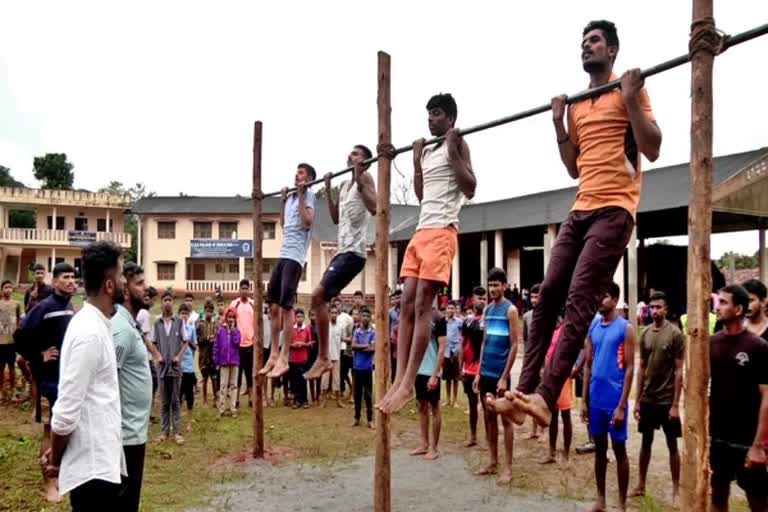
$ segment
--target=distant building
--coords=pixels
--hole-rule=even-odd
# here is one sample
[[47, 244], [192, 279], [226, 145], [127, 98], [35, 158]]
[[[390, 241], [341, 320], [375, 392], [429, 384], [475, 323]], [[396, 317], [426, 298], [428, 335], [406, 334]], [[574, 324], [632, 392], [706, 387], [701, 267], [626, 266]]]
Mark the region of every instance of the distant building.
[[[49, 273], [55, 264], [66, 261], [71, 264], [79, 271], [81, 267], [81, 248], [91, 242], [99, 240], [110, 240], [125, 248], [131, 247], [131, 235], [124, 232], [124, 213], [130, 206], [130, 197], [126, 195], [77, 191], [0, 187], [0, 276], [16, 283], [27, 283], [29, 279], [29, 269], [36, 263], [43, 264]], [[36, 228], [9, 227], [10, 210], [31, 210], [35, 212]]]

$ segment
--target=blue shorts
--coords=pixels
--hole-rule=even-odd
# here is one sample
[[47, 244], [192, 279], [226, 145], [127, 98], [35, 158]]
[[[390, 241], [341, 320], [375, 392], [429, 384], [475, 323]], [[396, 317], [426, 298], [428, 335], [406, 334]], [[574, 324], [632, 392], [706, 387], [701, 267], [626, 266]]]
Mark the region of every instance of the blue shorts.
[[627, 426], [629, 419], [628, 412], [628, 408], [625, 409], [625, 420], [620, 427], [614, 428], [611, 423], [615, 409], [606, 409], [590, 407], [589, 412], [589, 430], [593, 437], [609, 434], [613, 442], [626, 442], [628, 435], [628, 430]]
[[41, 399], [44, 398], [49, 402], [49, 415], [48, 425], [50, 422], [50, 417], [52, 417], [52, 410], [58, 398], [58, 384], [44, 381], [43, 381], [38, 384], [38, 394], [36, 408], [35, 418], [38, 423], [42, 422], [42, 414]]

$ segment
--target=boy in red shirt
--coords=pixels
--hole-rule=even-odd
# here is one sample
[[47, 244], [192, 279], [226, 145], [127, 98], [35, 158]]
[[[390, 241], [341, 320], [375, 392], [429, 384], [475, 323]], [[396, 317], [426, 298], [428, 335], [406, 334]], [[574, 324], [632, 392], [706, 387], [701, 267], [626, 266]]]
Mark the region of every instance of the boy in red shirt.
[[289, 367], [289, 373], [291, 388], [294, 398], [293, 408], [296, 409], [300, 407], [309, 408], [307, 396], [307, 384], [303, 375], [309, 358], [309, 350], [313, 342], [311, 327], [304, 323], [304, 310], [298, 307], [295, 311], [296, 323], [293, 330], [293, 338], [290, 346]]

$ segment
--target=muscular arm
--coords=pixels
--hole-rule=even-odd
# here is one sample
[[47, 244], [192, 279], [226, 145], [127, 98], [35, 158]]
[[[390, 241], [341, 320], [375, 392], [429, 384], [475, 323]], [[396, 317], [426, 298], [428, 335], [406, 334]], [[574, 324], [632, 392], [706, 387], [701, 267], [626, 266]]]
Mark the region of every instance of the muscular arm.
[[636, 401], [638, 405], [642, 399], [642, 395], [644, 388], [644, 383], [645, 371], [647, 367], [647, 359], [646, 361], [641, 353], [640, 361], [640, 365], [638, 369], [637, 376], [636, 387], [637, 385], [637, 392]]
[[589, 338], [588, 336], [585, 343], [584, 370], [584, 376], [582, 384], [582, 394], [584, 407], [588, 407], [589, 401], [589, 385], [591, 378], [591, 371], [593, 359], [593, 350], [590, 336]]
[[636, 340], [635, 328], [630, 324], [628, 324], [626, 330], [624, 345], [624, 362], [625, 374], [621, 397], [618, 408], [623, 409], [626, 407], [631, 389], [634, 375], [634, 356]]
[[376, 215], [376, 190], [374, 181], [369, 172], [363, 172], [358, 177], [357, 182], [357, 186], [362, 198], [363, 203], [371, 215]]
[[672, 407], [678, 408], [683, 385], [683, 358], [675, 358], [675, 370], [674, 393]]
[[[332, 193], [332, 189], [330, 185], [330, 180], [327, 180], [325, 186], [325, 195], [327, 199], [328, 206], [331, 219], [334, 224], [338, 225], [339, 221], [339, 213], [338, 202], [334, 201]], [[346, 182], [342, 182], [341, 187], [345, 186]]]
[[508, 377], [517, 355], [520, 325], [518, 313], [516, 307], [512, 306], [508, 311], [510, 350], [508, 358], [504, 370], [503, 377]]
[[312, 226], [314, 215], [314, 208], [306, 206], [306, 193], [299, 193], [298, 200], [299, 210], [302, 221], [305, 229], [309, 230]]
[[[434, 378], [438, 378], [442, 369], [444, 357], [437, 357], [437, 361], [431, 377]], [[447, 336], [438, 336], [438, 355], [445, 353], [447, 342]]]
[[419, 153], [418, 158], [414, 152], [414, 179], [413, 177], [414, 192], [420, 204], [423, 199], [423, 177], [420, 154]]
[[[577, 161], [580, 151], [578, 146], [573, 141], [572, 135], [574, 135], [575, 128], [570, 110], [568, 110], [568, 132], [565, 126], [562, 113], [555, 109], [555, 100], [553, 100], [553, 112], [556, 113], [553, 120], [560, 157], [571, 178], [576, 179], [580, 176], [577, 165]], [[566, 97], [562, 96], [559, 99], [564, 102]]]
[[473, 198], [475, 193], [477, 182], [472, 167], [469, 149], [465, 141], [461, 138], [454, 144], [449, 143], [448, 150], [448, 156], [449, 162], [454, 170], [457, 184], [462, 193], [469, 199]]
[[757, 429], [753, 443], [753, 447], [758, 448], [762, 447], [765, 448], [765, 440], [768, 435], [768, 385], [762, 383], [759, 387], [761, 398], [761, 403], [759, 412]]
[[649, 119], [644, 112], [641, 105], [639, 97], [636, 95], [631, 99], [625, 100], [625, 104], [635, 140], [639, 151], [644, 154], [649, 161], [653, 162], [658, 159], [660, 147], [662, 139], [662, 135], [657, 123]]

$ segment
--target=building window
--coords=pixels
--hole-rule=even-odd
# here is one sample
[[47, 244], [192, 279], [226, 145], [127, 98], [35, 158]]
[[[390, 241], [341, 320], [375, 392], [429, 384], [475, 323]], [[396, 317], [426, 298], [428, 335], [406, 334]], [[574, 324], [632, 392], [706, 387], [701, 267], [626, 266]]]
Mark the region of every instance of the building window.
[[212, 222], [193, 222], [193, 239], [212, 239]]
[[170, 281], [175, 280], [175, 271], [176, 263], [157, 263], [157, 279], [164, 281]]
[[[273, 259], [264, 259], [262, 262], [262, 281], [269, 281], [273, 270], [276, 264], [277, 260]], [[252, 263], [251, 265], [251, 273], [246, 273], [246, 275], [252, 275]], [[246, 272], [248, 269], [246, 265]]]
[[53, 222], [52, 216], [47, 216], [47, 229], [52, 230], [50, 229], [63, 230], [65, 229], [65, 217], [63, 216], [57, 216], [56, 219], [56, 225], [55, 229], [52, 225], [52, 220]]
[[202, 281], [206, 280], [206, 265], [203, 263], [188, 263], [187, 268], [187, 279], [194, 280]]
[[158, 239], [175, 239], [175, 227], [176, 223], [172, 221], [166, 222], [157, 222], [158, 230]]
[[238, 235], [238, 222], [219, 222], [219, 239], [237, 239]]
[[78, 231], [87, 231], [89, 230], [88, 225], [88, 219], [84, 217], [75, 217], [75, 230]]
[[239, 263], [230, 263], [228, 266], [230, 275], [231, 274], [239, 274]]
[[[106, 226], [107, 226], [106, 219], [104, 218], [101, 218], [97, 219], [97, 231], [100, 232], [105, 232], [107, 231]], [[109, 227], [109, 231], [112, 232], [113, 230], [113, 220], [115, 219], [110, 218]]]
[[263, 240], [271, 240], [276, 238], [276, 222], [262, 222], [262, 236]]

